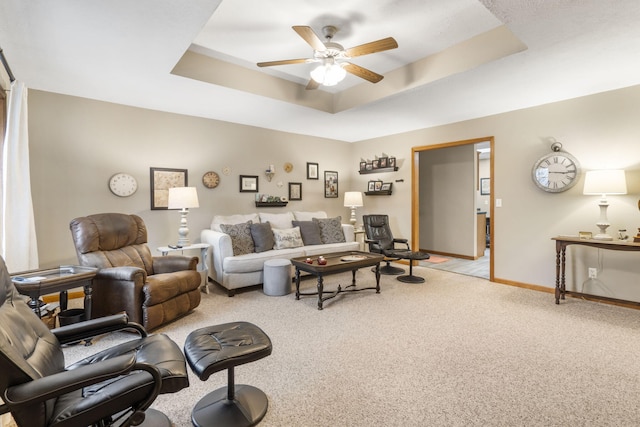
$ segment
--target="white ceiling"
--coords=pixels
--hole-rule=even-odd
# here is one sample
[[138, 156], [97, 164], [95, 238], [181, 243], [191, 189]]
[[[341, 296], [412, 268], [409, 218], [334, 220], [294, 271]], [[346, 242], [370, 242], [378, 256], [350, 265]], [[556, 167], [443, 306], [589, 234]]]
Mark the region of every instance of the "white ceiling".
[[[16, 78], [26, 83], [29, 88], [141, 107], [351, 142], [499, 113], [604, 91], [640, 84], [640, 2], [633, 0], [325, 0], [321, 2], [308, 0], [90, 0], [0, 0], [0, 44]], [[310, 57], [313, 50], [290, 28], [294, 25], [309, 25], [319, 34], [327, 23], [341, 28], [333, 40], [347, 48], [391, 36], [397, 40], [399, 48], [351, 59], [355, 63], [387, 77], [375, 85], [353, 76], [330, 90], [303, 91], [308, 79], [309, 64], [257, 68], [255, 62]], [[172, 72], [186, 52], [216, 60], [211, 69], [199, 69], [200, 77]], [[342, 106], [330, 111], [308, 105], [320, 99]], [[496, 55], [492, 52], [502, 41], [515, 49]], [[479, 36], [501, 34], [500, 39], [478, 45]], [[513, 43], [502, 33], [491, 33], [502, 28], [515, 37]], [[225, 83], [233, 78], [244, 78], [243, 83]]]

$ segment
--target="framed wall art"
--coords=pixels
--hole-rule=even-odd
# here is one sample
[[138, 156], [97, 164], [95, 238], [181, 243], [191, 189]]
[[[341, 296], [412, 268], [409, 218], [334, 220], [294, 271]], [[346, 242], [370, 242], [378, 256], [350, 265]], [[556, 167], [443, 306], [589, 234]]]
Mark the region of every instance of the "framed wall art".
[[289, 195], [288, 197], [290, 201], [301, 200], [302, 200], [302, 184], [300, 183], [294, 182], [290, 182], [288, 185]]
[[309, 179], [318, 180], [319, 178], [318, 163], [313, 163], [307, 162], [307, 179]]
[[240, 185], [239, 192], [258, 192], [258, 176], [240, 175], [239, 178], [239, 187]]
[[489, 195], [490, 193], [490, 178], [481, 178], [480, 181], [480, 194], [483, 195]]
[[325, 189], [325, 193], [324, 198], [338, 198], [338, 171], [325, 171], [324, 173]]
[[150, 184], [151, 210], [159, 210], [168, 209], [168, 198], [169, 188], [180, 187], [186, 187], [188, 184], [188, 180], [187, 169], [160, 168], [150, 167]]

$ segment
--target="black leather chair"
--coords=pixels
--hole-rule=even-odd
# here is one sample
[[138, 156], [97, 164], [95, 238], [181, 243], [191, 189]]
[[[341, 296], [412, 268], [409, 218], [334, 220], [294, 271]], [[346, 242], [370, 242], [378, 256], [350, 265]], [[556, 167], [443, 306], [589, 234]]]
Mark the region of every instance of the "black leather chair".
[[[175, 342], [161, 334], [147, 336], [145, 329], [139, 324], [129, 323], [126, 314], [105, 317], [50, 330], [27, 305], [25, 298], [18, 293], [9, 276], [4, 261], [0, 256], [0, 394], [0, 414], [11, 413], [19, 427], [46, 427], [126, 426], [133, 425], [153, 426], [172, 425], [165, 415], [149, 408], [158, 394], [177, 392], [189, 385], [184, 356]], [[123, 329], [137, 331], [142, 337], [124, 342], [66, 367], [62, 346], [102, 334]]]
[[[387, 265], [379, 269], [381, 274], [400, 275], [397, 279], [400, 281], [410, 283], [420, 283], [424, 282], [424, 278], [418, 276], [414, 276], [412, 270], [414, 260], [422, 260], [430, 258], [429, 254], [422, 252], [415, 252], [410, 249], [407, 239], [394, 238], [390, 228], [388, 215], [372, 214], [374, 215], [363, 215], [364, 230], [366, 235], [365, 242], [368, 243], [370, 253], [372, 252], [384, 254]], [[409, 275], [402, 275], [405, 269], [391, 266], [389, 262], [401, 259], [408, 259], [410, 268]], [[400, 249], [395, 245], [403, 245]]]

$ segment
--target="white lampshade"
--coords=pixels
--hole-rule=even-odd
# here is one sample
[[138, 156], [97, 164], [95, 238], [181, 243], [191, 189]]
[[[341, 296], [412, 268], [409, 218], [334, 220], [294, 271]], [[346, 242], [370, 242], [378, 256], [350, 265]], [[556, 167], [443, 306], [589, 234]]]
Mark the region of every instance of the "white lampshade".
[[175, 187], [169, 189], [168, 202], [168, 209], [198, 208], [199, 204], [196, 187]]
[[346, 76], [346, 72], [343, 67], [338, 64], [334, 62], [327, 62], [324, 64], [320, 65], [313, 70], [312, 70], [310, 74], [312, 79], [318, 83], [327, 86], [333, 86], [343, 80]]
[[601, 195], [605, 194], [609, 195], [622, 194], [627, 194], [627, 188], [624, 170], [596, 170], [586, 172], [583, 194], [588, 195]]
[[363, 205], [363, 199], [362, 192], [345, 192], [344, 199], [344, 206], [347, 207], [362, 207]]

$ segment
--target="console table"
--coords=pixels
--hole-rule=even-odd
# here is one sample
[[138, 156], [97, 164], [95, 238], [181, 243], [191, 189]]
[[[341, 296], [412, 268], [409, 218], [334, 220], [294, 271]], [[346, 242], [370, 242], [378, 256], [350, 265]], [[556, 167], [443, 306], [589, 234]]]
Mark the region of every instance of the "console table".
[[601, 249], [623, 251], [640, 251], [640, 243], [620, 240], [614, 240], [608, 241], [589, 239], [581, 239], [577, 237], [567, 237], [559, 236], [551, 239], [556, 241], [556, 276], [555, 299], [557, 305], [561, 299], [565, 299], [566, 288], [565, 285], [565, 273], [566, 247], [570, 245], [580, 245], [593, 247]]

